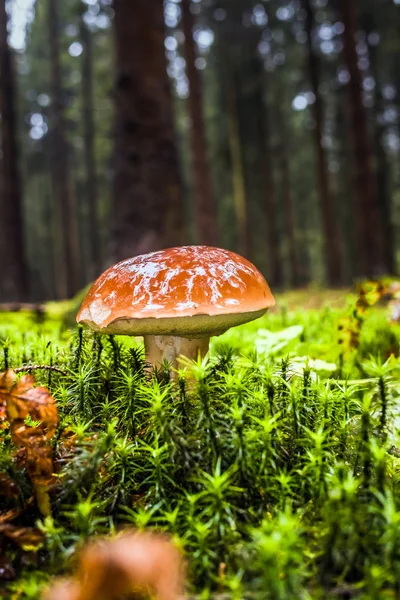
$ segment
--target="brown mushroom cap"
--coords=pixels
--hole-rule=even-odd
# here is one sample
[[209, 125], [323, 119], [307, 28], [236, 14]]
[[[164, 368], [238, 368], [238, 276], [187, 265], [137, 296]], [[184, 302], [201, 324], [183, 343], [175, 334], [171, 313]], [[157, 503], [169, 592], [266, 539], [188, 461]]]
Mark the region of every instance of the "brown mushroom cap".
[[268, 285], [259, 271], [248, 261], [234, 252], [206, 246], [185, 246], [154, 252], [125, 260], [111, 267], [98, 278], [89, 291], [77, 316], [78, 323], [82, 323], [97, 331], [115, 334], [142, 335], [167, 335], [188, 336], [217, 335], [231, 327], [257, 318], [266, 312], [275, 302]]

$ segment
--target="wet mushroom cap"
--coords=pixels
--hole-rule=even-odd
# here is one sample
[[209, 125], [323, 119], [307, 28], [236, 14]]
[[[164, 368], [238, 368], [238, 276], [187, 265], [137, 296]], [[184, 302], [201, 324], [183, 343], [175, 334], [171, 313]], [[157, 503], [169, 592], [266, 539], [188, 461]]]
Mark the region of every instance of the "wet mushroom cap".
[[275, 302], [268, 285], [261, 273], [249, 261], [231, 251], [205, 246], [187, 246], [163, 250], [127, 259], [111, 267], [100, 276], [91, 287], [77, 316], [77, 321], [96, 331], [113, 334], [144, 335], [166, 335], [187, 336], [218, 335], [233, 326], [247, 322], [262, 316]]

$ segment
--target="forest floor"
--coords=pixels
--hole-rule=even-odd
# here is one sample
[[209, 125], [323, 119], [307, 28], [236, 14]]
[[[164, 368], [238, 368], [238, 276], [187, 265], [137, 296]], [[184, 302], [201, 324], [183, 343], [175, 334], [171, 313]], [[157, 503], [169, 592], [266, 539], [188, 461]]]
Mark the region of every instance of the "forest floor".
[[[314, 289], [278, 294], [278, 306], [261, 319], [213, 338], [209, 359], [190, 364], [175, 383], [163, 367], [150, 379], [145, 370], [141, 342], [134, 338], [100, 336], [72, 327], [73, 302], [51, 312], [51, 319], [28, 313], [0, 315], [3, 373], [0, 384], [0, 597], [27, 600], [39, 599], [43, 587], [56, 576], [75, 570], [78, 551], [92, 537], [112, 534], [124, 526], [168, 531], [187, 557], [189, 590], [193, 597], [268, 600], [340, 598], [386, 599], [399, 597], [400, 565], [400, 454], [399, 423], [400, 365], [399, 353], [400, 325], [389, 320], [393, 311], [382, 288], [373, 283], [355, 293]], [[37, 383], [19, 367], [45, 366], [32, 371]], [[190, 372], [192, 383], [184, 379]]]
[[302, 309], [306, 310], [317, 309], [324, 307], [339, 308], [343, 308], [354, 293], [349, 288], [335, 289], [335, 290], [317, 287], [307, 287], [299, 289], [288, 291], [276, 294], [277, 305], [274, 311], [280, 310], [284, 306], [289, 310]]

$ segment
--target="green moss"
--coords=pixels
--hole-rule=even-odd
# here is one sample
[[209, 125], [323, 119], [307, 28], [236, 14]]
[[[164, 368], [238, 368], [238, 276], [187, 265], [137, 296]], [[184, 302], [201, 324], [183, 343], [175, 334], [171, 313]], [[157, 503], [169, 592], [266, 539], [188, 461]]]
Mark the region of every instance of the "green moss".
[[168, 371], [162, 368], [150, 381], [144, 368], [141, 342], [133, 338], [100, 336], [67, 327], [64, 308], [48, 310], [52, 317], [40, 323], [30, 314], [0, 315], [1, 362], [13, 367], [29, 364], [55, 365], [66, 372], [36, 371], [37, 381], [49, 386], [58, 406], [60, 423], [54, 444], [57, 483], [51, 491], [52, 516], [43, 520], [34, 504], [25, 504], [33, 492], [28, 474], [17, 465], [10, 436], [5, 429], [0, 444], [0, 471], [7, 472], [22, 490], [19, 501], [0, 494], [2, 512], [21, 504], [25, 511], [13, 522], [21, 526], [38, 526], [45, 535], [44, 545], [26, 561], [17, 546], [5, 543], [3, 557], [14, 564], [16, 580], [4, 583], [1, 597], [36, 598], [45, 581], [72, 568], [71, 555], [89, 537], [113, 532], [123, 525], [162, 529], [176, 536], [187, 554], [192, 595], [267, 600], [358, 596], [362, 598], [396, 598], [400, 573], [400, 491], [398, 447], [400, 369], [398, 354], [400, 327], [388, 323], [385, 308], [371, 309], [363, 324], [359, 347], [347, 353], [338, 342], [338, 325], [348, 311], [343, 294], [333, 307], [302, 309], [293, 305], [293, 297], [282, 299], [294, 308], [278, 309], [260, 319], [213, 339], [209, 359], [192, 365], [192, 383], [170, 381]]

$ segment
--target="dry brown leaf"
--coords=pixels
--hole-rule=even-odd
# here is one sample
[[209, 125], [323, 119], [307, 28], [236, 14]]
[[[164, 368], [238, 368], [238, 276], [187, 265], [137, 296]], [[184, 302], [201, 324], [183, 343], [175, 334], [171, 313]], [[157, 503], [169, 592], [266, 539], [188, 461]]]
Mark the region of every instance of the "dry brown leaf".
[[0, 527], [2, 523], [3, 524], [8, 523], [16, 518], [25, 511], [23, 510], [25, 509], [18, 508], [14, 508], [2, 513], [1, 511], [0, 516]]
[[[64, 430], [59, 439], [58, 450], [58, 455], [57, 460], [61, 462], [68, 458], [73, 457], [77, 449], [78, 441], [78, 436], [72, 431], [68, 429]], [[85, 437], [84, 441], [87, 439]]]
[[9, 510], [2, 512], [0, 512], [0, 525], [3, 524], [8, 523], [13, 520], [19, 516], [25, 511], [28, 506], [32, 505], [34, 501], [34, 497], [30, 497], [25, 503], [24, 507], [18, 508], [13, 508]]
[[7, 417], [5, 404], [2, 404], [1, 401], [1, 397], [0, 399], [0, 429], [8, 429], [9, 427], [9, 425]]
[[25, 551], [37, 551], [44, 542], [44, 535], [40, 530], [30, 527], [17, 527], [8, 523], [6, 524], [0, 524], [0, 534], [4, 535], [15, 543]]
[[0, 497], [3, 497], [12, 499], [16, 499], [20, 496], [20, 491], [18, 485], [14, 481], [8, 474], [4, 472], [0, 472]]
[[35, 378], [31, 375], [25, 375], [18, 380], [15, 372], [10, 369], [0, 376], [0, 400], [5, 404], [7, 417], [10, 423], [10, 428], [13, 441], [17, 447], [25, 448], [25, 463], [36, 493], [37, 500], [40, 511], [46, 516], [50, 514], [51, 510], [47, 487], [53, 482], [53, 450], [49, 443], [58, 426], [58, 412], [53, 398], [46, 387], [35, 387]]
[[11, 369], [9, 369], [3, 373], [0, 374], [0, 392], [9, 390], [15, 383], [17, 378], [16, 372]]
[[176, 600], [184, 598], [184, 567], [181, 554], [166, 536], [151, 533], [129, 532], [113, 538], [104, 539], [90, 544], [82, 551], [77, 575], [73, 579], [56, 582], [52, 588], [45, 593], [41, 600], [61, 600], [67, 597], [71, 600], [111, 600], [143, 590], [155, 594], [156, 600]]
[[[26, 375], [15, 381], [15, 373], [8, 370], [0, 379], [0, 395], [5, 398], [7, 416], [11, 424], [19, 421], [24, 423], [28, 416], [33, 421], [39, 421], [38, 427], [30, 427], [26, 425], [27, 430], [35, 429], [41, 431], [46, 440], [50, 440], [53, 436], [58, 426], [58, 412], [53, 398], [47, 388], [43, 387], [34, 387], [35, 383], [35, 378], [30, 375]], [[24, 432], [21, 427], [19, 434], [21, 443], [16, 445], [26, 445], [24, 441]]]

